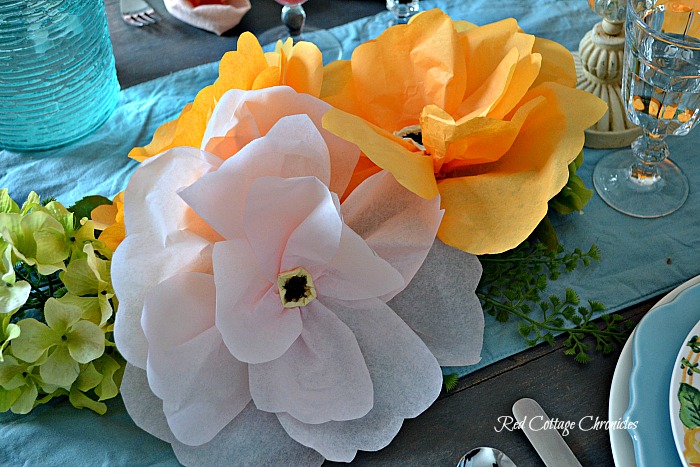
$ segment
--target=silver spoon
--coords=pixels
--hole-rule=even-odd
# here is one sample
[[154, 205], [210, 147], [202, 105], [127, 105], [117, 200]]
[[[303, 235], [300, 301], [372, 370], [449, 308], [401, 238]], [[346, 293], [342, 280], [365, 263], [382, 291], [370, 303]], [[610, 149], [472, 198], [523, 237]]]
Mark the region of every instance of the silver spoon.
[[458, 462], [457, 467], [516, 467], [512, 460], [509, 457], [499, 450], [491, 447], [477, 447], [466, 453]]

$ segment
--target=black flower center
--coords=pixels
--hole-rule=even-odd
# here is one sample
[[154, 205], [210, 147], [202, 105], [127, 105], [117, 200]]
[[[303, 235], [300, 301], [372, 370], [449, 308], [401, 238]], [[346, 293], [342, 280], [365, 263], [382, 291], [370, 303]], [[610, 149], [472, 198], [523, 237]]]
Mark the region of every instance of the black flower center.
[[277, 282], [278, 287], [282, 304], [285, 308], [291, 308], [304, 306], [316, 298], [316, 291], [310, 274], [304, 268], [298, 267], [298, 268], [285, 272], [279, 274]]

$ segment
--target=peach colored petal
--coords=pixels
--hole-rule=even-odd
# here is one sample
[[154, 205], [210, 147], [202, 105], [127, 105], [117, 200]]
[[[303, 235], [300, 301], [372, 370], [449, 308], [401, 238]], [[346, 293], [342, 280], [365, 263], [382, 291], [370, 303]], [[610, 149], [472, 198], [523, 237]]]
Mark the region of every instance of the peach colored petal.
[[538, 77], [532, 85], [533, 88], [545, 82], [555, 82], [568, 87], [575, 87], [577, 80], [575, 66], [573, 56], [565, 47], [553, 41], [537, 37], [533, 47], [533, 53], [539, 53], [542, 57], [542, 62], [540, 71]]
[[[462, 119], [467, 119], [486, 116], [496, 104], [498, 104], [514, 76], [520, 57], [517, 48], [511, 48], [506, 54], [490, 75], [486, 78], [478, 89], [477, 89], [461, 103], [456, 113]], [[529, 87], [529, 82], [526, 88]]]
[[458, 167], [493, 162], [499, 159], [511, 146], [522, 126], [524, 120], [521, 116], [510, 121], [505, 121], [482, 117], [464, 121], [456, 122], [445, 112], [434, 106], [428, 106], [424, 109], [421, 119], [421, 125], [423, 132], [423, 141], [427, 149], [433, 155], [435, 172], [444, 174]]
[[[444, 179], [439, 182], [442, 205], [446, 212], [437, 236], [445, 243], [474, 254], [498, 253], [515, 247], [528, 237], [547, 212], [547, 202], [563, 188], [568, 178], [568, 164], [573, 161], [582, 148], [584, 140], [583, 130], [593, 124], [604, 114], [606, 107], [603, 102], [587, 93], [549, 82], [530, 91], [524, 100], [523, 105], [532, 100], [545, 98], [544, 105], [540, 105], [531, 113], [513, 145], [506, 155], [490, 166], [488, 172], [475, 175]], [[577, 109], [573, 113], [567, 109]]]
[[432, 159], [414, 150], [408, 148], [413, 145], [360, 118], [337, 109], [331, 109], [323, 116], [323, 124], [325, 129], [338, 136], [357, 145], [364, 154], [378, 166], [392, 173], [401, 184], [409, 190], [426, 199], [431, 199], [438, 193], [434, 175]]
[[[232, 89], [252, 90], [286, 84], [300, 92], [310, 93], [317, 97], [320, 92], [322, 79], [322, 60], [320, 52], [315, 46], [305, 43], [281, 49], [266, 56], [254, 35], [245, 31], [238, 39], [237, 50], [224, 54], [219, 65], [219, 76], [215, 83], [202, 89], [197, 95], [193, 103], [188, 105], [176, 120], [166, 123], [156, 130], [152, 142], [145, 147], [132, 149], [128, 156], [140, 161], [174, 147], [181, 146], [200, 147], [208, 121], [222, 95]], [[268, 62], [276, 63], [271, 66]]]
[[111, 204], [107, 204], [101, 205], [92, 210], [91, 217], [96, 230], [104, 230], [116, 222], [116, 218], [118, 209], [115, 203]]
[[539, 75], [542, 61], [542, 56], [538, 54], [531, 54], [524, 57], [519, 60], [508, 83], [507, 87], [497, 103], [491, 108], [487, 115], [488, 117], [496, 119], [502, 119], [517, 105], [531, 87]]
[[532, 52], [532, 47], [535, 40], [534, 36], [520, 33], [517, 23], [514, 19], [508, 19], [476, 28], [470, 29], [460, 34], [467, 39], [467, 67], [466, 71], [468, 78], [464, 98], [468, 98], [485, 82], [505, 56], [512, 48], [516, 48], [520, 57], [524, 57]]
[[[409, 24], [389, 28], [376, 40], [367, 42], [356, 48], [351, 58], [353, 79], [356, 95], [361, 98], [363, 111], [361, 115], [373, 123], [391, 132], [417, 123], [420, 112], [425, 105], [434, 104], [451, 112], [457, 108], [462, 99], [466, 82], [465, 59], [460, 40], [449, 17], [435, 8], [419, 15]], [[339, 105], [342, 110], [351, 110]]]

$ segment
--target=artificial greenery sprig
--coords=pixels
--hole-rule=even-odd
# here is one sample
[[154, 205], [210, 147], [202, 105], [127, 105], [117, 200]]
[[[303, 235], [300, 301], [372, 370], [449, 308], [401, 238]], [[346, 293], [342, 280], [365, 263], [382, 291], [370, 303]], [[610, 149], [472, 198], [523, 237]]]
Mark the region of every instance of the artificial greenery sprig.
[[543, 299], [549, 280], [555, 280], [564, 272], [571, 272], [581, 265], [588, 266], [593, 261], [600, 261], [600, 251], [594, 244], [587, 253], [577, 248], [568, 254], [560, 244], [554, 251], [541, 242], [532, 243], [527, 241], [514, 249], [498, 255], [484, 255], [479, 258], [485, 270], [476, 292], [485, 311], [501, 322], [509, 321], [512, 316], [518, 319], [518, 330], [528, 346], [534, 346], [544, 341], [554, 345], [556, 335], [564, 333], [568, 336], [562, 343], [567, 348], [565, 354], [573, 356], [578, 363], [587, 363], [590, 359], [591, 344], [585, 341], [591, 337], [595, 343], [595, 350], [607, 354], [613, 351], [616, 345], [624, 342], [630, 327], [629, 323], [623, 324], [621, 315], [603, 315], [601, 327], [593, 320], [605, 307], [599, 302], [590, 300], [585, 307], [573, 289], [569, 288], [564, 292], [564, 298], [552, 295]]

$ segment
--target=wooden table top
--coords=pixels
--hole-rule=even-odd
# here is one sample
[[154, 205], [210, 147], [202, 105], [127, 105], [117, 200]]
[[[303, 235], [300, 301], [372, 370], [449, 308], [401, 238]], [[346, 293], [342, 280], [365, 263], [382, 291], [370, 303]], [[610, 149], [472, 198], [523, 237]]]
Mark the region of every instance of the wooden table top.
[[[456, 389], [440, 398], [432, 407], [415, 419], [407, 420], [395, 440], [387, 448], [375, 453], [360, 452], [353, 463], [359, 465], [455, 465], [461, 456], [474, 446], [495, 446], [509, 455], [519, 467], [544, 465], [520, 430], [495, 432], [499, 417], [510, 415], [513, 403], [523, 397], [531, 397], [540, 403], [551, 418], [576, 421], [587, 416], [608, 420], [608, 402], [612, 377], [621, 349], [608, 356], [597, 354], [589, 364], [581, 366], [563, 353], [562, 339], [557, 339], [555, 347], [544, 344], [488, 366], [461, 379]], [[247, 30], [258, 33], [279, 24], [280, 5], [271, 0], [251, 0], [253, 7], [238, 26], [220, 37], [187, 25], [171, 17], [160, 0], [150, 0], [163, 19], [158, 25], [141, 28], [128, 27], [119, 17], [118, 0], [105, 0], [119, 81], [124, 88], [179, 70], [219, 60], [224, 53], [235, 48], [237, 36]], [[314, 0], [307, 5], [307, 23], [330, 27], [384, 11], [384, 0]], [[613, 466], [613, 461], [608, 432], [604, 430], [584, 430], [574, 429], [565, 439], [583, 466]], [[621, 312], [626, 319], [636, 323], [659, 298], [655, 298]]]

